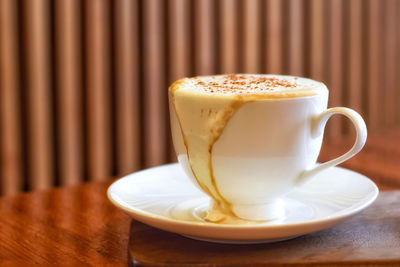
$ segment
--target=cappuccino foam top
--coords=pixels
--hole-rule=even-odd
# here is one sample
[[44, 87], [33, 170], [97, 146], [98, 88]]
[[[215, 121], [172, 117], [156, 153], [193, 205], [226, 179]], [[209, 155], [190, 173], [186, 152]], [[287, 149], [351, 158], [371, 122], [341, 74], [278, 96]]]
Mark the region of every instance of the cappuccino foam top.
[[292, 76], [278, 75], [254, 74], [230, 74], [226, 75], [200, 76], [190, 78], [185, 78], [179, 81], [177, 90], [190, 93], [212, 95], [241, 95], [245, 96], [252, 95], [270, 97], [297, 97], [315, 95], [323, 92], [327, 92], [327, 87], [322, 83], [309, 79]]

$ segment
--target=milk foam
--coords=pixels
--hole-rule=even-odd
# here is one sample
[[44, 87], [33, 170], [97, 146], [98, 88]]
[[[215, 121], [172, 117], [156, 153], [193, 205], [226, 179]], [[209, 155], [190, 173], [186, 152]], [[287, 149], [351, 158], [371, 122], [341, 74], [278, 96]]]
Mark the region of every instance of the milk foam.
[[178, 91], [198, 94], [215, 95], [226, 95], [230, 96], [239, 95], [252, 95], [280, 97], [296, 97], [312, 95], [324, 92], [327, 92], [327, 87], [322, 83], [309, 79], [292, 76], [278, 75], [252, 74], [231, 74], [227, 75], [201, 76], [183, 79]]

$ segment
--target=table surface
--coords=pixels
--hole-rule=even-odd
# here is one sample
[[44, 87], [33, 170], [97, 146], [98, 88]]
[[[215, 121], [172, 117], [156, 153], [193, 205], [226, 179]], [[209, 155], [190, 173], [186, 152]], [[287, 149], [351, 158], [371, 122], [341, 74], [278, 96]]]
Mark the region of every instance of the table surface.
[[[128, 254], [128, 243], [130, 232], [131, 219], [128, 215], [114, 207], [106, 198], [106, 189], [114, 179], [105, 182], [89, 183], [77, 186], [64, 187], [0, 198], [0, 266], [29, 266], [35, 264], [42, 266], [83, 266], [87, 265], [102, 266], [125, 266], [129, 263]], [[351, 169], [366, 175], [376, 182], [381, 190], [387, 190], [400, 189], [400, 129], [369, 136], [366, 146], [360, 154], [340, 166]], [[343, 139], [339, 141], [331, 142], [324, 144], [319, 161], [324, 161], [342, 153], [353, 144], [351, 139]], [[133, 225], [151, 230], [149, 243], [167, 234], [133, 221]], [[331, 254], [325, 255], [313, 255], [320, 259], [336, 256]], [[204, 243], [203, 246], [212, 246], [212, 244]], [[168, 253], [166, 250], [159, 253]], [[182, 248], [182, 254], [186, 249]]]
[[176, 234], [158, 230], [133, 220], [131, 227], [129, 249], [129, 254], [132, 265], [153, 266], [211, 266], [215, 267], [250, 266], [263, 266], [295, 264], [300, 265], [321, 264], [325, 265], [353, 264], [358, 266], [371, 264], [378, 265], [392, 264], [400, 267], [400, 190], [382, 192], [378, 198], [369, 208], [341, 223], [325, 230], [301, 236], [290, 240], [267, 244], [241, 245], [217, 244], [189, 239]]

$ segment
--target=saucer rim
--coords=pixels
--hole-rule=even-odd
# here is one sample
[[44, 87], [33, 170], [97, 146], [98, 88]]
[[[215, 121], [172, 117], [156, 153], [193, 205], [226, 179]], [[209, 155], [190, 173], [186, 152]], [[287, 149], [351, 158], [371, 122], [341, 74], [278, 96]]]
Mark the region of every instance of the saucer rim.
[[[121, 199], [117, 196], [113, 198], [111, 190], [122, 180], [130, 178], [128, 176], [140, 174], [138, 173], [147, 172], [159, 168], [163, 168], [178, 167], [179, 163], [170, 163], [149, 168], [126, 175], [113, 182], [107, 189], [107, 196], [112, 204], [128, 213], [130, 216], [139, 221], [143, 221], [142, 218], [146, 221], [151, 218], [152, 220], [157, 222], [161, 221], [165, 224], [172, 226], [180, 225], [181, 226], [193, 226], [205, 228], [209, 228], [211, 230], [232, 229], [265, 229], [267, 228], [272, 230], [275, 228], [279, 229], [283, 227], [288, 228], [295, 228], [301, 226], [313, 225], [315, 226], [321, 224], [333, 224], [336, 222], [341, 221], [345, 218], [355, 215], [369, 206], [375, 201], [379, 194], [379, 190], [375, 183], [366, 176], [355, 171], [340, 167], [335, 166], [334, 169], [341, 169], [355, 174], [361, 177], [373, 187], [373, 195], [361, 205], [349, 211], [333, 217], [329, 216], [321, 219], [314, 219], [306, 221], [289, 223], [273, 224], [217, 224], [209, 222], [186, 221], [154, 214], [137, 208], [129, 208], [119, 203], [116, 199]], [[125, 201], [120, 200], [122, 204]], [[147, 221], [145, 224], [149, 224]]]

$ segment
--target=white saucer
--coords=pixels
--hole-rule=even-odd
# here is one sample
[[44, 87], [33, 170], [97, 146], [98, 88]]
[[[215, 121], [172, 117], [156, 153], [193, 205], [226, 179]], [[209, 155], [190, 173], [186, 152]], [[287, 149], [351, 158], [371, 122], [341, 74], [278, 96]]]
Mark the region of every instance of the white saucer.
[[197, 239], [222, 243], [261, 243], [278, 241], [288, 239], [327, 228], [336, 224], [363, 210], [375, 200], [379, 192], [377, 186], [368, 178], [358, 173], [338, 167], [331, 168], [318, 175], [310, 182], [298, 188], [283, 198], [285, 205], [286, 217], [280, 220], [256, 224], [236, 225], [216, 224], [203, 221], [202, 216], [209, 202], [209, 198], [191, 183], [178, 164], [169, 164], [134, 173], [120, 179], [112, 184], [108, 189], [108, 197], [113, 204], [129, 213], [136, 220], [157, 228]]

